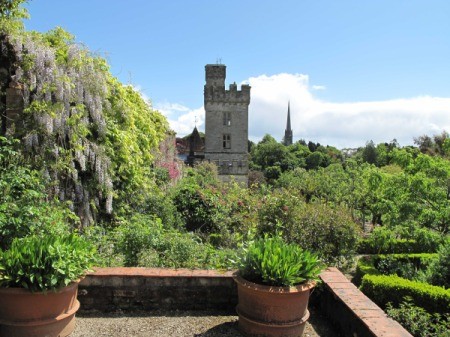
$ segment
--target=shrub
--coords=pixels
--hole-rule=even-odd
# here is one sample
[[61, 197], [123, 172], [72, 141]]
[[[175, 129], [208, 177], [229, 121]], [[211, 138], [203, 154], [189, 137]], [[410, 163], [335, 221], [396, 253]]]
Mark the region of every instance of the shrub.
[[379, 275], [381, 273], [375, 268], [374, 263], [374, 258], [372, 257], [371, 257], [366, 256], [362, 257], [358, 260], [356, 268], [355, 275], [352, 281], [353, 282], [357, 285], [360, 285], [363, 277], [367, 274], [375, 275]]
[[374, 266], [381, 274], [388, 275], [393, 274], [411, 280], [424, 281], [426, 280], [425, 271], [427, 267], [433, 260], [437, 254], [421, 253], [423, 254], [400, 254], [378, 255], [374, 257]]
[[408, 253], [435, 253], [440, 245], [443, 241], [442, 235], [432, 230], [419, 227], [413, 224], [409, 224], [404, 226], [386, 227], [376, 227], [371, 234], [369, 238], [362, 240], [358, 243], [358, 253], [363, 254], [385, 254]]
[[450, 320], [450, 316], [437, 314], [432, 315], [422, 308], [414, 305], [412, 299], [407, 297], [396, 309], [391, 303], [387, 303], [387, 314], [397, 321], [415, 337], [450, 337], [450, 332], [448, 325]]
[[170, 233], [166, 233], [163, 238], [164, 242], [160, 254], [161, 263], [164, 267], [179, 268], [203, 268], [207, 261], [207, 247], [200, 242], [192, 233], [186, 233], [172, 232]]
[[158, 246], [158, 242], [161, 238], [163, 229], [162, 228], [161, 220], [157, 218], [156, 219], [151, 216], [140, 215], [136, 214], [130, 220], [122, 220], [119, 226], [114, 231], [112, 234], [115, 245], [115, 253], [123, 254], [125, 266], [138, 266], [139, 253], [144, 250], [153, 247]]
[[235, 250], [227, 250], [215, 249], [209, 244], [202, 243], [199, 236], [193, 233], [180, 231], [176, 229], [163, 227], [160, 219], [147, 215], [136, 215], [128, 219], [123, 219], [118, 227], [109, 233], [88, 233], [92, 240], [97, 240], [104, 265], [117, 265], [151, 267], [190, 268], [228, 268], [230, 264], [229, 259], [237, 254]]
[[426, 272], [428, 282], [434, 285], [441, 286], [446, 288], [450, 288], [450, 241], [448, 238], [445, 244], [441, 245], [435, 258], [430, 264]]
[[222, 194], [214, 187], [201, 187], [194, 183], [183, 183], [177, 190], [174, 197], [174, 202], [177, 209], [184, 219], [187, 230], [194, 231], [200, 231], [206, 233], [217, 230], [222, 222], [226, 220], [228, 216], [225, 203], [221, 203]]
[[393, 275], [388, 276], [384, 275], [374, 275], [366, 274], [362, 279], [361, 290], [379, 305], [385, 307], [388, 302], [392, 302], [394, 305], [398, 306], [406, 296], [412, 297], [416, 306], [419, 306], [432, 313], [436, 312], [445, 313], [449, 311], [450, 303], [450, 290], [424, 283], [412, 281]]
[[343, 259], [354, 257], [356, 243], [360, 236], [360, 228], [353, 222], [347, 209], [339, 206], [332, 207], [320, 202], [308, 203], [298, 196], [298, 192], [287, 189], [279, 189], [274, 191], [269, 191], [262, 199], [258, 214], [258, 231], [260, 235], [266, 233], [270, 234], [281, 233], [287, 242], [295, 243], [308, 250], [318, 253], [326, 263], [341, 263]]
[[271, 237], [266, 236], [257, 240], [250, 244], [239, 261], [238, 266], [240, 276], [252, 282], [274, 286], [290, 286], [303, 283], [309, 280], [316, 280], [322, 269], [322, 264], [317, 256], [307, 251], [303, 250], [300, 246], [293, 244], [286, 244], [281, 237]]
[[54, 290], [65, 286], [81, 277], [92, 266], [95, 261], [95, 250], [93, 246], [82, 238], [74, 234], [62, 236], [48, 235], [41, 237], [35, 236], [19, 239], [15, 239], [8, 250], [4, 251], [0, 251], [0, 286], [7, 287], [20, 287], [34, 291]]
[[286, 189], [281, 189], [275, 190], [262, 191], [263, 196], [261, 202], [261, 206], [258, 210], [258, 228], [257, 228], [259, 235], [268, 234], [274, 234], [281, 230], [284, 231], [288, 228], [292, 228], [296, 222], [299, 214], [303, 211], [304, 205], [303, 200], [296, 196], [293, 192]]
[[302, 210], [293, 221], [289, 222], [284, 231], [287, 241], [296, 243], [308, 250], [318, 253], [325, 262], [330, 263], [340, 264], [342, 260], [354, 257], [356, 244], [360, 236], [360, 229], [352, 220], [346, 208], [340, 207], [331, 207], [322, 203], [309, 203], [303, 205]]
[[415, 240], [399, 239], [386, 239], [383, 244], [379, 245], [379, 240], [375, 240], [373, 237], [368, 239], [363, 239], [358, 242], [357, 250], [359, 254], [394, 254], [411, 253], [415, 252], [417, 253], [422, 252], [422, 248], [418, 248], [418, 244]]
[[44, 179], [40, 172], [33, 170], [25, 164], [23, 158], [15, 148], [19, 144], [16, 140], [5, 138], [0, 136], [0, 189], [2, 192], [0, 195], [0, 249], [8, 249], [14, 238], [20, 238], [32, 235], [36, 235], [57, 234], [61, 235], [69, 232], [70, 226], [78, 223], [78, 218], [69, 209], [68, 205], [57, 201], [48, 201], [45, 191], [44, 183]]

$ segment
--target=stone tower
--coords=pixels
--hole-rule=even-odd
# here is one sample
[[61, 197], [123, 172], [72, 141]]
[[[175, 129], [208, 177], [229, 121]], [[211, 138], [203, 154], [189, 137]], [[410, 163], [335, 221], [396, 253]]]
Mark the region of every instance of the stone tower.
[[237, 86], [235, 83], [230, 85], [228, 90], [225, 89], [226, 66], [221, 64], [210, 64], [205, 66], [206, 76], [206, 83], [204, 87], [205, 129], [205, 159], [216, 164], [218, 168], [220, 180], [227, 182], [233, 179], [238, 182], [248, 184], [248, 108], [250, 101], [250, 85], [242, 85], [241, 90], [237, 90]]
[[284, 138], [284, 145], [291, 145], [293, 142], [293, 132], [291, 128], [290, 111], [290, 102], [288, 102], [288, 108], [287, 121]]

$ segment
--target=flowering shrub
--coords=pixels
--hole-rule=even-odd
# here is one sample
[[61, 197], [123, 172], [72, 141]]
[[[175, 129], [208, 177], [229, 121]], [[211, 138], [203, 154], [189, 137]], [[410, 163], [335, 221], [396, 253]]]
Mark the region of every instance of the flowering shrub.
[[[61, 200], [71, 201], [75, 211], [84, 225], [92, 224], [98, 217], [112, 214], [114, 198], [137, 195], [136, 191], [149, 190], [154, 187], [154, 177], [150, 171], [159, 142], [164, 139], [168, 128], [166, 119], [159, 113], [153, 110], [131, 86], [124, 86], [110, 74], [106, 61], [74, 42], [74, 37], [59, 27], [44, 34], [19, 30], [1, 37], [3, 47], [16, 57], [8, 83], [23, 96], [24, 109], [15, 122], [15, 129], [7, 130], [22, 141], [24, 152], [36, 168], [43, 170], [48, 180], [47, 192]], [[120, 198], [125, 204], [129, 200]]]

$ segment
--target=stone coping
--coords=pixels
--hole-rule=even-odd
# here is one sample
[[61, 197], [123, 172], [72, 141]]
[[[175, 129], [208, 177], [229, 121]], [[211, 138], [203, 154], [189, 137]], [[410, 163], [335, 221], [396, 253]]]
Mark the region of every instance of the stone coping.
[[233, 271], [205, 270], [200, 270], [180, 268], [181, 269], [161, 268], [130, 267], [108, 267], [106, 268], [94, 268], [94, 272], [88, 273], [87, 277], [110, 277], [114, 276], [129, 277], [215, 277], [222, 277], [227, 278], [232, 277]]

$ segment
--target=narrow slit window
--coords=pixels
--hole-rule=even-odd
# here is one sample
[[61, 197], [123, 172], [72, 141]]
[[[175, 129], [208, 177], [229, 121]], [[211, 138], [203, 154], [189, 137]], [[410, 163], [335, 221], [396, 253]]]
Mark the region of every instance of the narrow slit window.
[[223, 148], [226, 149], [230, 149], [231, 147], [231, 135], [229, 134], [224, 134], [223, 137]]
[[223, 115], [223, 125], [226, 126], [231, 126], [231, 112], [224, 112]]

